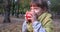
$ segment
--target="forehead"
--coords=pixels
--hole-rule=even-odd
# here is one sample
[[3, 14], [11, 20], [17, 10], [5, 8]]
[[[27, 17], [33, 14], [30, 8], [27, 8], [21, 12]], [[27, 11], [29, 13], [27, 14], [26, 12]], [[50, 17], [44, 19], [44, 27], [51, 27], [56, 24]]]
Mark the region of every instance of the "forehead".
[[38, 7], [36, 3], [32, 3], [31, 2], [30, 7]]
[[31, 8], [40, 8], [35, 4], [34, 4], [29, 7]]

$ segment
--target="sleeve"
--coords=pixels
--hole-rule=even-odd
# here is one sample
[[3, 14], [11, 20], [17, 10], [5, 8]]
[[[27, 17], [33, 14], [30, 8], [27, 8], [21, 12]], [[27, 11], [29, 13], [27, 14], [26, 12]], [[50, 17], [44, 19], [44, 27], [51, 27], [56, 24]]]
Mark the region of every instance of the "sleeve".
[[52, 19], [45, 25], [46, 32], [53, 32], [53, 28]]
[[44, 27], [46, 30], [46, 32], [53, 32], [53, 25], [52, 21], [53, 21], [51, 17], [53, 15], [49, 14], [48, 14], [46, 18], [45, 18], [43, 22], [44, 26]]
[[26, 21], [25, 21], [22, 26], [22, 32], [26, 32], [27, 28], [26, 23]]
[[44, 28], [42, 26], [40, 22], [36, 21], [33, 23], [33, 26], [34, 32], [46, 32]]

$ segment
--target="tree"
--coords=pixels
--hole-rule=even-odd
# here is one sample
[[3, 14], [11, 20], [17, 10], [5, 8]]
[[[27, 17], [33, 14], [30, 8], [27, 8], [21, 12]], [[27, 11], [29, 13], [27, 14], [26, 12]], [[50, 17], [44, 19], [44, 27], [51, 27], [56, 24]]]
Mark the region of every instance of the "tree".
[[16, 3], [15, 7], [16, 5], [15, 9], [16, 7], [16, 14], [15, 12], [17, 19], [19, 16], [19, 9], [20, 7], [19, 6], [20, 2], [19, 4], [20, 0], [17, 0]]
[[6, 1], [4, 9], [5, 11], [4, 21], [2, 22], [6, 23], [10, 23], [10, 15], [11, 5], [11, 1], [9, 0], [4, 0]]
[[4, 10], [3, 12], [4, 8], [3, 10], [4, 6], [3, 5], [4, 1], [2, 0], [0, 0], [0, 14], [3, 14]]
[[60, 14], [60, 0], [51, 0], [51, 5], [52, 3], [51, 7], [50, 7], [53, 12], [58, 13], [59, 12]]
[[29, 10], [30, 6], [29, 8], [30, 4], [30, 1], [32, 0], [20, 0], [20, 12], [21, 14], [25, 14], [26, 11]]

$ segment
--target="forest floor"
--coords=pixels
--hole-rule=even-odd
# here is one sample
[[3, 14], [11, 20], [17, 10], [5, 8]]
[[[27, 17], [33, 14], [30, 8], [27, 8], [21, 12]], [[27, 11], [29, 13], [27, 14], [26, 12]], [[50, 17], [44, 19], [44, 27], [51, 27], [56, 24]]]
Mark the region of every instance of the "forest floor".
[[[20, 18], [22, 17], [18, 18], [14, 17], [10, 17], [11, 23], [3, 23], [4, 17], [2, 16], [0, 16], [0, 32], [23, 32], [21, 31], [22, 29], [22, 25], [24, 21], [24, 18]], [[53, 19], [53, 23], [54, 27], [53, 26], [54, 32], [60, 32], [60, 19]]]

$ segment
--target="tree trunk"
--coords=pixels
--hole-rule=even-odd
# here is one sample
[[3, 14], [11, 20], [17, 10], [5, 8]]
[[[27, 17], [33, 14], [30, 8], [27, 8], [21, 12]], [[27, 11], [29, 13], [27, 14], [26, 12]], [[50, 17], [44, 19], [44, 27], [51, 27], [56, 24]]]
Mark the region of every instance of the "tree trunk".
[[17, 15], [16, 15], [18, 19], [19, 17], [19, 0], [17, 0], [17, 8], [18, 6], [17, 11]]
[[10, 0], [7, 0], [7, 4], [5, 4], [5, 9], [4, 7], [5, 10], [5, 12], [4, 21], [2, 22], [6, 23], [10, 23], [10, 12], [11, 8], [9, 7], [11, 7]]

